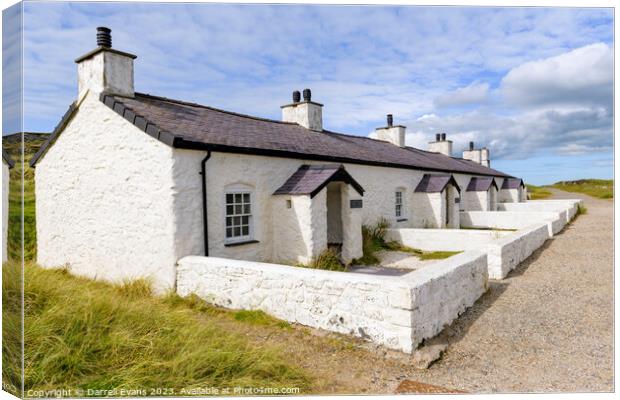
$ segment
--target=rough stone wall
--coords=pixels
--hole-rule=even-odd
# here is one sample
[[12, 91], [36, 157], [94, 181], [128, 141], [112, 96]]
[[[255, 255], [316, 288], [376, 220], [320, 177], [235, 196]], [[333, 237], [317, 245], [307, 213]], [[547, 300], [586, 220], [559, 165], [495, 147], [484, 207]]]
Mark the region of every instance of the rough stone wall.
[[519, 196], [520, 191], [517, 189], [500, 189], [499, 194], [499, 202], [502, 203], [516, 203], [520, 201], [520, 194]]
[[[444, 227], [445, 215], [445, 201], [443, 193], [426, 193], [414, 192], [412, 198], [412, 203], [415, 209], [412, 213], [412, 223], [406, 228], [440, 228]], [[396, 225], [397, 228], [404, 228], [404, 227]]]
[[387, 240], [394, 240], [408, 247], [429, 251], [454, 251], [477, 250], [499, 239], [514, 233], [509, 231], [500, 231], [494, 232], [489, 230], [425, 229], [388, 229], [386, 236]]
[[571, 204], [545, 200], [541, 200], [539, 201], [529, 201], [521, 203], [503, 203], [498, 206], [498, 211], [528, 212], [558, 212], [567, 211], [566, 216], [566, 222], [569, 222], [575, 214], [577, 209], [577, 203]]
[[[307, 264], [311, 261], [313, 252], [312, 239], [312, 233], [309, 227], [312, 221], [312, 217], [311, 200], [309, 196], [274, 196], [273, 203], [273, 226], [280, 228], [273, 231], [273, 262], [284, 263], [298, 263]], [[286, 207], [287, 200], [291, 202], [291, 208]]]
[[467, 228], [485, 228], [508, 229], [522, 229], [534, 224], [547, 223], [549, 238], [560, 231], [566, 224], [567, 217], [566, 216], [567, 211], [555, 212], [512, 212], [508, 211], [500, 212], [477, 212], [460, 212], [460, 219], [461, 226]]
[[281, 265], [208, 257], [187, 257], [179, 260], [177, 287], [178, 295], [185, 296], [194, 293], [211, 303], [233, 309], [260, 309], [278, 318], [304, 325], [361, 337], [394, 349], [410, 353], [425, 339], [433, 337], [475, 301], [487, 288], [486, 254], [470, 251], [401, 277], [379, 276], [308, 269]]
[[302, 102], [289, 105], [282, 108], [282, 120], [286, 122], [294, 122], [308, 129], [318, 131], [322, 131], [322, 106], [316, 103], [308, 102]]
[[8, 221], [9, 206], [8, 201], [9, 191], [9, 169], [6, 163], [3, 158], [2, 165], [2, 208], [3, 212], [2, 231], [2, 262], [7, 261], [8, 252], [7, 251]]
[[35, 173], [38, 261], [43, 267], [56, 267], [68, 264], [72, 272], [94, 278], [117, 281], [139, 277], [152, 278], [156, 290], [174, 287], [176, 262], [174, 217], [172, 192], [173, 184], [172, 174], [173, 164], [172, 149], [141, 131], [100, 102], [97, 94], [89, 93], [81, 104], [78, 111], [54, 144], [37, 164]]
[[484, 191], [464, 191], [462, 194], [464, 198], [465, 202], [465, 211], [488, 211], [488, 192]]
[[342, 210], [347, 212], [342, 213], [343, 235], [344, 239], [341, 256], [343, 260], [347, 263], [354, 259], [362, 257], [363, 253], [362, 242], [362, 209], [350, 209], [350, 200], [357, 199], [361, 199], [361, 197], [354, 188], [349, 185], [343, 186], [342, 199]]
[[543, 223], [524, 228], [505, 237], [501, 238], [486, 246], [485, 250], [488, 255], [488, 270], [490, 279], [503, 279], [512, 270], [528, 257], [536, 250], [542, 246], [549, 237], [547, 224]]
[[81, 61], [78, 65], [78, 97], [80, 97], [88, 90], [98, 93], [105, 91], [109, 93], [127, 96], [134, 96], [134, 90], [133, 58], [109, 52], [103, 51], [86, 60]]

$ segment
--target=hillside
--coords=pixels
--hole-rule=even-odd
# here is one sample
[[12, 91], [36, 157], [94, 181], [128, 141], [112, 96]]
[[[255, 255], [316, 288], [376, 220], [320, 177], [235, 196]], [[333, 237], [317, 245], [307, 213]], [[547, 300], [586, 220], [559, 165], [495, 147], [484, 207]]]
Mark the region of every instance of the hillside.
[[[7, 241], [7, 251], [9, 259], [17, 260], [21, 258], [21, 187], [22, 164], [21, 159], [21, 134], [18, 133], [2, 137], [2, 147], [16, 163], [10, 172], [9, 205], [9, 219]], [[28, 164], [33, 155], [48, 138], [50, 134], [25, 132], [24, 136], [24, 161], [25, 167], [24, 176], [24, 259], [29, 260], [36, 259], [36, 232], [34, 186], [34, 171]]]
[[573, 192], [585, 194], [596, 198], [605, 199], [613, 199], [614, 184], [613, 180], [591, 179], [580, 179], [582, 180], [566, 181], [561, 181], [551, 185], [551, 187], [568, 192]]

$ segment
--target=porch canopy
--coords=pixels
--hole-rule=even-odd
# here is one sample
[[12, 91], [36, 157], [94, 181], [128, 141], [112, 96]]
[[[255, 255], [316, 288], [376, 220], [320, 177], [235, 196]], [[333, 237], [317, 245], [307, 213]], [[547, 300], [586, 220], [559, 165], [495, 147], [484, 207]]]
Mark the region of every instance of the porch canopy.
[[329, 182], [342, 182], [351, 185], [359, 194], [363, 196], [364, 190], [360, 184], [348, 173], [342, 164], [325, 164], [323, 165], [302, 165], [296, 172], [291, 175], [283, 185], [274, 192], [274, 195], [310, 195], [311, 198], [318, 194]]
[[452, 184], [457, 190], [460, 194], [460, 188], [456, 181], [452, 175], [437, 175], [425, 174], [420, 182], [415, 189], [414, 192], [423, 193], [433, 193], [442, 192], [448, 184]]
[[495, 181], [492, 177], [472, 177], [470, 181], [466, 190], [468, 192], [473, 192], [488, 191], [492, 185], [497, 189], [499, 189]]
[[516, 178], [505, 178], [502, 187], [502, 189], [518, 189], [519, 187], [523, 187], [525, 186], [522, 179]]

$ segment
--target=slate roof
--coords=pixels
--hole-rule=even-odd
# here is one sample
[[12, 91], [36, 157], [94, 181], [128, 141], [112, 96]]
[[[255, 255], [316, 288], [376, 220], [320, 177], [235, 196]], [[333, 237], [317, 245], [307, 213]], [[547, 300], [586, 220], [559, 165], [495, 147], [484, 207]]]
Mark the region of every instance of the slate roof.
[[434, 193], [443, 191], [446, 186], [450, 183], [460, 192], [460, 188], [456, 181], [452, 175], [439, 175], [425, 174], [420, 182], [415, 189], [414, 192]]
[[518, 178], [507, 178], [509, 179], [505, 179], [502, 185], [502, 189], [517, 189], [521, 186], [524, 186], [523, 180]]
[[3, 148], [2, 151], [2, 156], [3, 160], [7, 163], [9, 169], [13, 168], [15, 164], [8, 154]]
[[[99, 97], [102, 102], [143, 131], [166, 144], [177, 148], [260, 155], [342, 163], [349, 163], [421, 170], [464, 173], [489, 176], [510, 177], [502, 172], [482, 166], [472, 161], [447, 156], [410, 147], [399, 147], [390, 143], [365, 137], [341, 134], [325, 130], [321, 132], [312, 131], [297, 124], [261, 118], [225, 111], [202, 105], [138, 93], [133, 98], [103, 94]], [[53, 135], [31, 162], [33, 166], [57, 136]]]
[[490, 177], [472, 177], [470, 181], [466, 190], [468, 192], [472, 191], [476, 192], [481, 191], [488, 191], [493, 184], [497, 190], [498, 188], [494, 178]]
[[352, 185], [360, 195], [363, 195], [364, 190], [359, 183], [355, 181], [342, 165], [335, 165], [303, 165], [279, 188], [274, 193], [274, 195], [281, 195], [285, 194], [294, 195], [309, 195], [313, 197], [317, 194], [330, 182], [337, 181], [346, 183]]

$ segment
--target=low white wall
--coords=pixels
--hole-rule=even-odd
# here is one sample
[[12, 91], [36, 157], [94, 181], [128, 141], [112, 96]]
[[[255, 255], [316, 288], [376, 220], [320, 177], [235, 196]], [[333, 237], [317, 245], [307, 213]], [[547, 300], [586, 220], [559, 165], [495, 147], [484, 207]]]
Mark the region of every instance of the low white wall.
[[509, 235], [514, 232], [506, 231], [474, 230], [453, 229], [389, 229], [386, 234], [386, 240], [391, 241], [396, 241], [407, 247], [429, 251], [460, 251], [480, 249], [483, 246], [489, 244], [498, 239]]
[[488, 271], [490, 279], [502, 279], [535, 251], [542, 246], [549, 237], [548, 231], [548, 227], [546, 223], [541, 223], [525, 228], [503, 238], [497, 240], [485, 246], [483, 250], [487, 252], [488, 258]]
[[577, 211], [577, 207], [578, 202], [554, 201], [540, 200], [538, 201], [529, 201], [521, 203], [502, 203], [498, 205], [498, 211], [530, 212], [565, 212], [566, 222], [569, 222], [573, 218]]
[[528, 226], [515, 232], [505, 231], [473, 230], [417, 229], [389, 229], [386, 234], [386, 239], [396, 241], [406, 246], [429, 251], [455, 251], [478, 250], [485, 252], [488, 256], [488, 274], [490, 279], [503, 279], [507, 274], [541, 246], [549, 238], [548, 223], [542, 220], [536, 224]]
[[278, 318], [300, 324], [364, 338], [391, 348], [410, 353], [425, 339], [434, 336], [450, 323], [486, 291], [488, 279], [486, 264], [486, 254], [473, 250], [399, 277], [316, 270], [273, 264], [209, 257], [188, 256], [180, 260], [177, 271], [177, 291], [182, 297], [193, 293], [213, 304], [234, 309], [260, 309]]
[[497, 212], [460, 212], [460, 219], [461, 226], [467, 228], [485, 228], [508, 229], [522, 229], [538, 223], [545, 222], [548, 228], [548, 236], [551, 237], [562, 230], [565, 225], [567, 220], [566, 211], [558, 212], [525, 212], [499, 211]]

